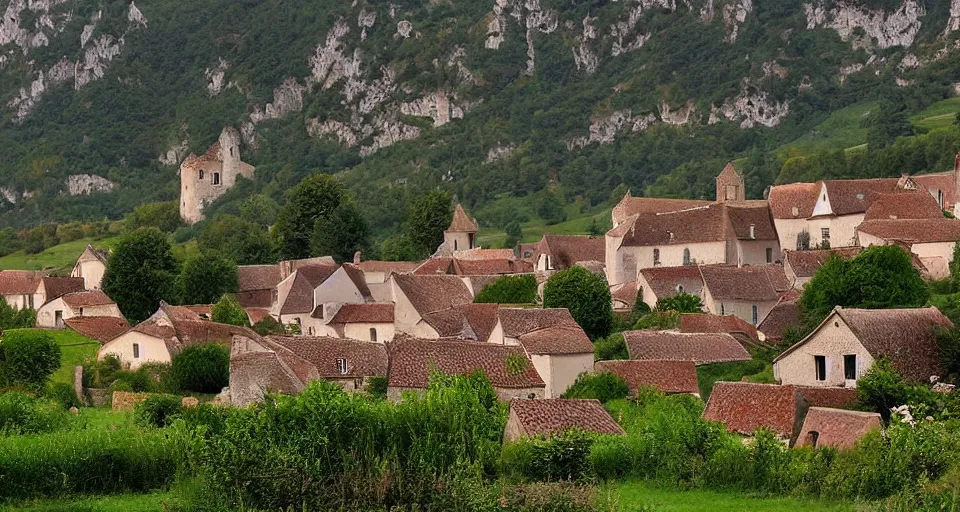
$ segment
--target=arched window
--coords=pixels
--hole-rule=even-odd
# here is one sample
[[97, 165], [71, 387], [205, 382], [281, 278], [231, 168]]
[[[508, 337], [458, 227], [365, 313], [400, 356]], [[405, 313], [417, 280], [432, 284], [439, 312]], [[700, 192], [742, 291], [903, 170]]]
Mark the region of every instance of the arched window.
[[653, 251], [653, 265], [655, 266], [659, 266], [660, 264], [660, 251], [658, 248], [654, 248]]
[[691, 263], [691, 259], [690, 250], [686, 247], [683, 252], [683, 265], [690, 265]]

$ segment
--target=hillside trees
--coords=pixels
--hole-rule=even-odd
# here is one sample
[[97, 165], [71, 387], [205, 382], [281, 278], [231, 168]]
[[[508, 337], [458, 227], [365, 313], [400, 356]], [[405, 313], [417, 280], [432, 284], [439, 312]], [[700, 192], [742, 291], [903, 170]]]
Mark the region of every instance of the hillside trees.
[[434, 190], [412, 201], [407, 210], [407, 216], [403, 228], [403, 234], [408, 238], [413, 249], [420, 258], [427, 257], [435, 251], [443, 241], [443, 233], [450, 225], [453, 216], [452, 197], [449, 192], [441, 190]]
[[197, 238], [198, 248], [202, 251], [218, 251], [239, 265], [264, 264], [277, 262], [267, 228], [233, 215], [217, 215], [207, 225]]
[[159, 306], [160, 301], [173, 302], [176, 296], [176, 279], [178, 272], [178, 265], [166, 236], [155, 228], [141, 228], [123, 236], [115, 246], [107, 265], [102, 284], [103, 291], [114, 300], [127, 319], [133, 324], [144, 320], [154, 313]]
[[350, 262], [357, 251], [364, 251], [368, 248], [369, 228], [352, 199], [344, 202], [326, 218], [321, 218], [316, 221], [311, 239], [311, 252], [315, 255], [331, 255], [338, 262]]

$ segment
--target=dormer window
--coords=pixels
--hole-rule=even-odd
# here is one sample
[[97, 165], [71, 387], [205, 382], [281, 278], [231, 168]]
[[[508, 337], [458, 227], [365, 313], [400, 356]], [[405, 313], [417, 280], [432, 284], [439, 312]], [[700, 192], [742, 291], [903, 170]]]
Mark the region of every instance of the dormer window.
[[336, 363], [337, 370], [341, 375], [345, 375], [348, 373], [348, 369], [347, 360], [344, 358], [337, 358]]
[[862, 193], [857, 193], [856, 196], [857, 200], [859, 200], [861, 201], [865, 199], [865, 195]]
[[691, 254], [689, 249], [685, 248], [683, 252], [683, 265], [690, 265], [691, 263]]

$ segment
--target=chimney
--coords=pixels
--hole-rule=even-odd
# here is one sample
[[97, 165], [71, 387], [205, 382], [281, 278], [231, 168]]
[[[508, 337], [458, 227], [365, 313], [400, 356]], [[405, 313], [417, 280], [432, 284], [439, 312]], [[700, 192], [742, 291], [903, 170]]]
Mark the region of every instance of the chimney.
[[356, 251], [353, 258], [353, 264], [358, 265], [361, 261], [362, 252], [360, 251]]

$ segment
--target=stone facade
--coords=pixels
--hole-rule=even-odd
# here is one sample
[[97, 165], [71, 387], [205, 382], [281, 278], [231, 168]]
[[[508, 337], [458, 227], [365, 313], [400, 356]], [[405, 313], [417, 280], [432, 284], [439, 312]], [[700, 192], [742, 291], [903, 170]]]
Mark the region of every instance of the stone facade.
[[733, 202], [745, 200], [745, 185], [743, 176], [737, 170], [731, 161], [716, 178], [716, 202]]
[[[856, 355], [856, 378], [861, 376], [874, 364], [874, 358], [861, 343], [855, 334], [839, 315], [834, 314], [800, 346], [774, 363], [774, 379], [783, 384], [789, 384], [809, 386], [833, 387], [854, 384], [844, 377], [844, 355]], [[817, 379], [816, 359], [817, 355], [825, 358], [825, 380]]]
[[218, 141], [203, 156], [189, 155], [180, 166], [181, 191], [180, 196], [180, 213], [185, 222], [193, 224], [203, 219], [203, 208], [235, 185], [238, 176], [243, 176], [249, 179], [253, 179], [255, 168], [241, 161], [241, 136], [233, 127], [226, 127], [222, 132]]

